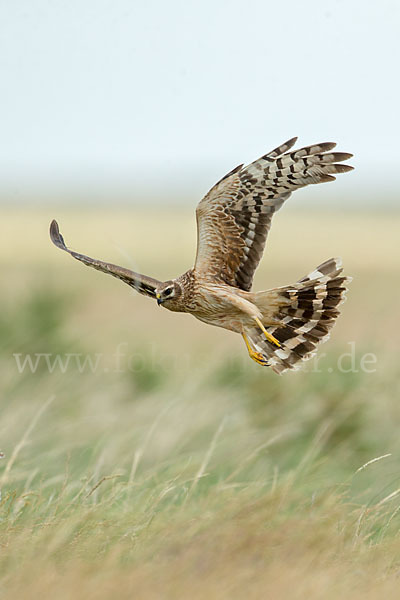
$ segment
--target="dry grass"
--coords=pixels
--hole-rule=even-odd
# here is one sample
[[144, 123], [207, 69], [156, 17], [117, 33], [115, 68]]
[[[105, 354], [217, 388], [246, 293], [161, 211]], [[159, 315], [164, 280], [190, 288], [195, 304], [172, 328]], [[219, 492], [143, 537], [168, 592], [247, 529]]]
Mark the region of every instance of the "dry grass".
[[[194, 225], [191, 214], [146, 213], [60, 210], [16, 211], [8, 209], [1, 214], [6, 227], [0, 254], [5, 277], [2, 290], [0, 386], [1, 395], [0, 448], [7, 456], [0, 464], [1, 504], [0, 596], [15, 598], [201, 598], [360, 598], [397, 597], [400, 553], [399, 465], [400, 461], [397, 344], [398, 311], [396, 301], [398, 290], [397, 215], [316, 214], [282, 213], [276, 221], [267, 257], [257, 278], [257, 288], [289, 282], [332, 255], [343, 254], [346, 270], [355, 277], [344, 313], [319, 365], [280, 378], [250, 362], [240, 340], [231, 334], [156, 308], [149, 300], [134, 295], [120, 283], [81, 266], [51, 247], [46, 236], [49, 219], [58, 217], [67, 241], [76, 249], [128, 265], [160, 277], [168, 277], [190, 266], [194, 252]], [[101, 355], [98, 369], [79, 369], [73, 360], [63, 374], [58, 367], [50, 373], [44, 363], [34, 372], [19, 373], [13, 354]], [[366, 352], [377, 356], [376, 369], [369, 374], [359, 366]], [[304, 252], [292, 254], [290, 243], [304, 238]], [[354, 341], [354, 358], [339, 359], [350, 347]]]

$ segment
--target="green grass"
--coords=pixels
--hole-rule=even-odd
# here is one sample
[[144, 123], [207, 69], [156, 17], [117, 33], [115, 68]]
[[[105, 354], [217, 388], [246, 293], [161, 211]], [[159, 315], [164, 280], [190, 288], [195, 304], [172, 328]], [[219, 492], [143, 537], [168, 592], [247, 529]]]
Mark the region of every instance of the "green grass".
[[[357, 277], [333, 339], [320, 350], [327, 355], [300, 372], [281, 377], [252, 363], [237, 337], [182, 316], [168, 314], [115, 281], [82, 267], [48, 246], [49, 263], [45, 251], [34, 246], [27, 265], [22, 252], [3, 262], [8, 275], [0, 318], [0, 389], [1, 395], [0, 448], [6, 455], [0, 463], [0, 540], [0, 596], [15, 598], [208, 598], [359, 598], [398, 597], [398, 570], [400, 565], [399, 382], [400, 371], [389, 332], [397, 315], [395, 269], [382, 273], [379, 267], [357, 268], [359, 257], [348, 256], [349, 269]], [[51, 373], [42, 359], [34, 373], [27, 368], [20, 374], [15, 357], [39, 354], [73, 356], [64, 372], [56, 366]], [[376, 371], [369, 373], [360, 367], [365, 353], [377, 355]], [[74, 355], [100, 360], [95, 370], [76, 363]], [[343, 359], [354, 341], [354, 356]]]

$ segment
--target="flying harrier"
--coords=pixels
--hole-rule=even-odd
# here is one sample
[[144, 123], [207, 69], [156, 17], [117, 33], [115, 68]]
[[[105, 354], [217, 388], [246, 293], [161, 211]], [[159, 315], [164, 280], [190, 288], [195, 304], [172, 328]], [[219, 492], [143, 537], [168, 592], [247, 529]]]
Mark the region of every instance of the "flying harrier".
[[335, 180], [334, 174], [349, 172], [353, 167], [339, 163], [352, 157], [349, 153], [330, 152], [337, 144], [328, 142], [290, 151], [298, 138], [293, 138], [247, 166], [239, 165], [219, 181], [200, 202], [196, 210], [198, 245], [194, 267], [175, 279], [164, 282], [136, 273], [130, 270], [77, 253], [67, 248], [56, 222], [51, 222], [50, 235], [55, 245], [83, 263], [120, 279], [142, 294], [156, 299], [158, 304], [172, 311], [190, 313], [203, 322], [230, 330], [242, 335], [251, 358], [261, 365], [270, 367], [278, 374], [298, 366], [299, 362], [310, 357], [319, 343], [326, 340], [339, 314], [338, 306], [344, 299], [348, 277], [343, 277], [340, 258], [327, 260], [295, 284], [258, 292], [251, 292], [253, 276], [262, 256], [273, 215], [296, 189], [312, 184]]

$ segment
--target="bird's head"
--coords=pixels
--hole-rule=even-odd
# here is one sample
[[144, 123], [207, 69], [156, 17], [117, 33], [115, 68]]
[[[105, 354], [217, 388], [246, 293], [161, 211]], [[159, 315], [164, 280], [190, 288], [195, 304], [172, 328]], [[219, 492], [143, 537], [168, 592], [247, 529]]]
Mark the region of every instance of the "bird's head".
[[156, 297], [158, 305], [163, 305], [167, 308], [173, 309], [176, 302], [180, 298], [182, 294], [182, 290], [180, 285], [176, 281], [170, 280], [159, 285], [156, 289]]

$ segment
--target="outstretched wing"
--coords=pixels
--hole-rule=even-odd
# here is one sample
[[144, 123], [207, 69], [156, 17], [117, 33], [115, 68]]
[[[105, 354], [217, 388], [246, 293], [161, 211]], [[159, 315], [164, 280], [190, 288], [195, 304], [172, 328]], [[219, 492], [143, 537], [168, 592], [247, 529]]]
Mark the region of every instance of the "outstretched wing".
[[334, 152], [330, 152], [337, 144], [329, 142], [315, 145], [288, 152], [296, 142], [297, 138], [293, 138], [244, 168], [241, 164], [229, 173], [213, 187], [198, 205], [196, 213], [197, 221], [198, 241], [195, 271], [203, 277], [226, 283], [247, 291], [251, 289], [254, 273], [262, 256], [273, 215], [294, 190], [308, 185], [335, 180], [334, 174], [350, 171], [353, 167], [337, 163], [351, 158], [353, 154]]
[[57, 222], [53, 220], [50, 227], [50, 236], [53, 243], [59, 248], [67, 252], [72, 256], [86, 265], [111, 275], [121, 280], [131, 286], [141, 294], [155, 298], [156, 294], [155, 290], [159, 286], [161, 282], [155, 279], [134, 272], [128, 269], [110, 263], [97, 260], [71, 250], [65, 245], [63, 237], [60, 232]]

